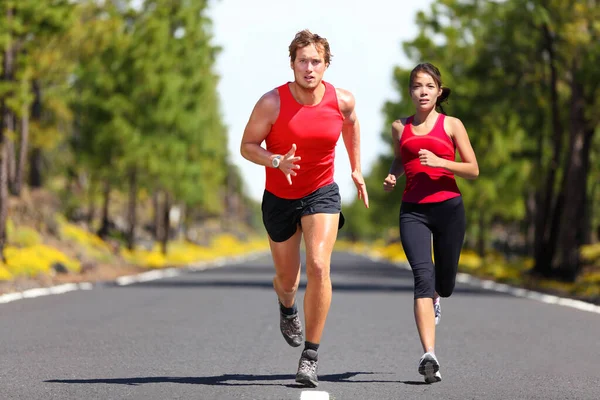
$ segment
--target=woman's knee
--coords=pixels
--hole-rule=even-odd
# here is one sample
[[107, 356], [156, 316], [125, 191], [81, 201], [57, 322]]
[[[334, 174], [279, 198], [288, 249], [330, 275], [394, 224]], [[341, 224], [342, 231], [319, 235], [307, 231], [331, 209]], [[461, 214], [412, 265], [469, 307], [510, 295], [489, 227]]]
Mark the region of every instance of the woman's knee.
[[440, 284], [436, 289], [436, 291], [440, 297], [446, 298], [451, 296], [454, 290], [455, 286], [455, 282], [447, 282], [449, 283]]

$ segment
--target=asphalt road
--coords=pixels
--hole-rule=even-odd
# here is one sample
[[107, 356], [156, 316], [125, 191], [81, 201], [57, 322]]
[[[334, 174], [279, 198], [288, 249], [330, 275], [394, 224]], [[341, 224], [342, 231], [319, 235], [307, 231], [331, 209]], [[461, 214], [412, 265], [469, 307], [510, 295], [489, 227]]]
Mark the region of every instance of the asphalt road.
[[[175, 277], [124, 286], [108, 284], [86, 290], [0, 304], [0, 399], [317, 399], [599, 399], [600, 315], [484, 290], [459, 283], [453, 296], [442, 301], [442, 320], [437, 331], [436, 353], [441, 364], [442, 382], [431, 385], [424, 384], [416, 369], [421, 352], [412, 312], [412, 278], [409, 271], [354, 255], [335, 253], [332, 266], [333, 301], [319, 353], [319, 388], [303, 389], [293, 382], [301, 349], [289, 347], [280, 335], [277, 302], [271, 286], [272, 266], [268, 257], [202, 271], [185, 273]], [[304, 292], [304, 278], [299, 296], [299, 310]]]

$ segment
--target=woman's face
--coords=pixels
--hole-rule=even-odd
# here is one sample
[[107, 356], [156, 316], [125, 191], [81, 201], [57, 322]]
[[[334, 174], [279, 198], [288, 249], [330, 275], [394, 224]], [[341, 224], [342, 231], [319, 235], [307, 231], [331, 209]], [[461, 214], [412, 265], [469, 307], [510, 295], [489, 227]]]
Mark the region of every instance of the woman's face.
[[437, 100], [442, 93], [441, 89], [431, 75], [424, 72], [418, 72], [413, 81], [410, 90], [411, 98], [415, 106], [418, 111], [428, 111], [435, 108]]

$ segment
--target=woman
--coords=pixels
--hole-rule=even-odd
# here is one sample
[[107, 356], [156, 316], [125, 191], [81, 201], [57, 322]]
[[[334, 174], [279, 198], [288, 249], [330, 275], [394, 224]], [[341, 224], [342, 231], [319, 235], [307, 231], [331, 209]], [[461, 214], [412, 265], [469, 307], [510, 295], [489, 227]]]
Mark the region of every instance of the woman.
[[[443, 115], [441, 103], [449, 97], [450, 89], [443, 87], [439, 70], [431, 63], [418, 64], [411, 72], [409, 92], [416, 109], [414, 115], [397, 120], [391, 125], [395, 157], [384, 181], [384, 191], [393, 191], [398, 177], [406, 173], [406, 185], [403, 193], [400, 214], [400, 232], [402, 244], [414, 276], [414, 315], [424, 353], [419, 362], [419, 373], [423, 375], [426, 383], [441, 382], [440, 365], [435, 355], [435, 328], [441, 313], [438, 297], [449, 297], [453, 292], [461, 249], [463, 244], [466, 224], [462, 198], [454, 176], [475, 180], [479, 174], [478, 164], [465, 127], [459, 119]], [[455, 162], [455, 150], [459, 151], [462, 162]], [[435, 265], [432, 260], [431, 248], [432, 239]]]

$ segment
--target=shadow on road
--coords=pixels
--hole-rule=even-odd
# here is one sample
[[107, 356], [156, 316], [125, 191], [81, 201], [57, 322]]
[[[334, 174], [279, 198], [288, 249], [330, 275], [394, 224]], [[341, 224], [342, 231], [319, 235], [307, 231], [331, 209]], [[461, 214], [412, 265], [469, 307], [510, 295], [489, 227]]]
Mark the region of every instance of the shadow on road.
[[[273, 383], [268, 383], [275, 381], [294, 381], [295, 376], [290, 374], [255, 375], [245, 374], [224, 374], [219, 376], [197, 377], [167, 377], [163, 376], [151, 377], [146, 377], [94, 379], [57, 379], [43, 381], [48, 383], [83, 384], [104, 384], [127, 385], [135, 386], [152, 383], [172, 383], [217, 386], [252, 386], [257, 385], [280, 386], [305, 388], [305, 386], [297, 384]], [[318, 377], [320, 382], [374, 383], [393, 383], [399, 381], [385, 380], [377, 380], [367, 379], [349, 380], [358, 376], [381, 374], [373, 372], [346, 372], [346, 373], [323, 375]]]
[[[137, 283], [122, 288], [160, 288], [164, 289], [171, 288], [189, 289], [204, 288], [248, 288], [272, 290], [273, 286], [271, 281], [236, 280], [229, 279], [217, 280], [192, 280], [167, 279]], [[332, 285], [334, 292], [413, 292], [413, 287], [412, 283], [390, 283], [393, 278], [387, 280], [387, 283], [382, 282], [358, 283], [336, 283], [334, 277]], [[465, 286], [460, 286], [455, 288], [454, 293], [479, 295], [478, 294], [501, 296], [507, 296], [506, 294], [498, 292], [489, 291], [475, 287]], [[299, 286], [300, 291], [306, 289], [306, 282], [301, 282]]]

